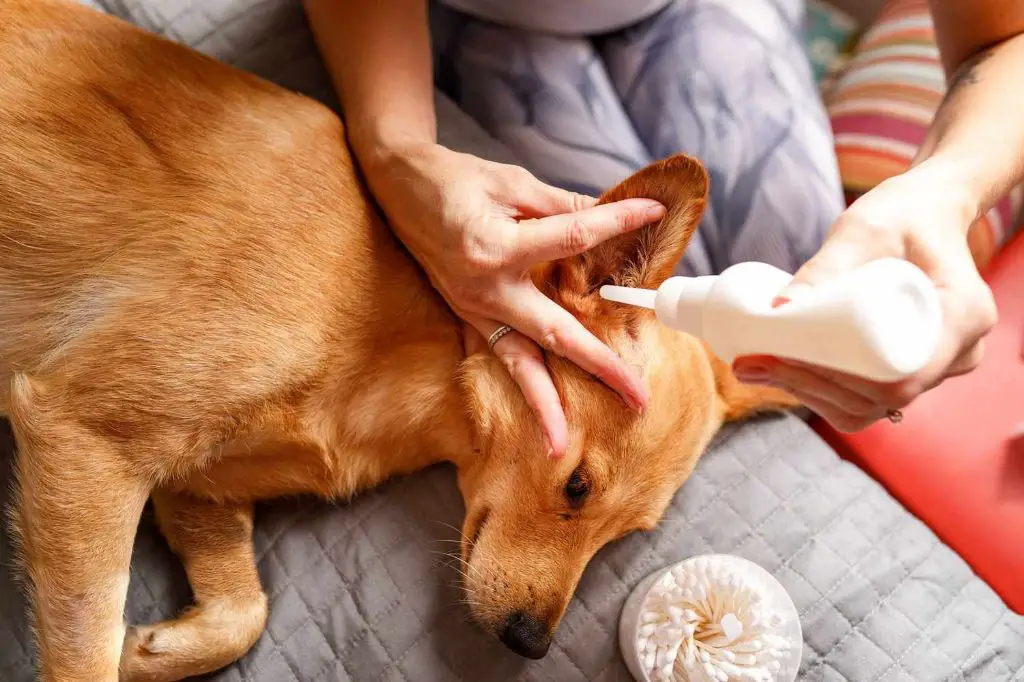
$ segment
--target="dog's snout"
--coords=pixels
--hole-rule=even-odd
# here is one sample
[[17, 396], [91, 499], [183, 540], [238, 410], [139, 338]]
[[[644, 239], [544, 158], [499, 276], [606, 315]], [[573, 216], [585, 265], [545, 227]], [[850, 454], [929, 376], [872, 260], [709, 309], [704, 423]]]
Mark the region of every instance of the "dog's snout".
[[539, 659], [545, 656], [549, 648], [551, 640], [548, 628], [542, 621], [527, 613], [520, 611], [512, 614], [508, 617], [500, 634], [501, 641], [512, 651], [522, 656], [533, 659]]

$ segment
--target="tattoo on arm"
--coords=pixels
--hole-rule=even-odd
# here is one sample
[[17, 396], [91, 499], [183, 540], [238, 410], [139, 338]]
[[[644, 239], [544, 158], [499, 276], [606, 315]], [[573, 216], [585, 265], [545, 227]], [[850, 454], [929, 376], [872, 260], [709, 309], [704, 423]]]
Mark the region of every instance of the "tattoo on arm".
[[948, 86], [942, 102], [944, 104], [957, 92], [968, 86], [976, 84], [981, 81], [978, 72], [978, 68], [991, 57], [993, 50], [989, 48], [976, 53], [964, 61], [953, 74], [949, 80]]

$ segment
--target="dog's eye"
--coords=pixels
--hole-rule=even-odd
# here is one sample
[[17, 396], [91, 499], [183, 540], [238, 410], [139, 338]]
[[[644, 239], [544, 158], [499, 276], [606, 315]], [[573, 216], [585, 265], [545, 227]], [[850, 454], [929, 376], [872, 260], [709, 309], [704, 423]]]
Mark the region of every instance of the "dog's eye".
[[564, 493], [569, 502], [572, 507], [577, 508], [581, 506], [589, 492], [590, 488], [589, 483], [584, 476], [580, 468], [576, 468], [571, 475], [564, 489]]

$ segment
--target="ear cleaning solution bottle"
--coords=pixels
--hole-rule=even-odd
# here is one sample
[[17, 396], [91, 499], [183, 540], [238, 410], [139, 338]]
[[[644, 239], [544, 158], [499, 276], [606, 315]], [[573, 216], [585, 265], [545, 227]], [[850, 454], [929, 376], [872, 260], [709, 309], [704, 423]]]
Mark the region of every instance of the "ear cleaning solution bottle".
[[871, 261], [841, 277], [801, 292], [797, 298], [773, 308], [773, 300], [792, 279], [791, 274], [767, 264], [749, 261], [732, 266], [717, 276], [670, 277], [656, 291], [606, 285], [599, 290], [603, 299], [653, 309], [659, 322], [704, 340], [721, 359], [730, 364], [737, 356], [766, 355], [807, 363], [880, 382], [896, 382], [917, 373], [931, 360], [941, 335], [942, 313], [937, 292], [929, 278], [917, 267], [903, 259], [887, 258]]

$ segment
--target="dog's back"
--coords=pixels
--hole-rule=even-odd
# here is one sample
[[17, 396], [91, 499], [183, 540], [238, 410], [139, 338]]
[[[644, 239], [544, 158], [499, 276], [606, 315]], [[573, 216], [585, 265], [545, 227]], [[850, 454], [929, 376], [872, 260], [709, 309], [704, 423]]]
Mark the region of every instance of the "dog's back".
[[67, 366], [69, 387], [119, 395], [119, 404], [152, 404], [156, 396], [132, 396], [138, 373], [147, 374], [149, 391], [181, 396], [190, 411], [203, 410], [202, 401], [262, 399], [284, 379], [303, 382], [319, 370], [327, 350], [356, 339], [379, 303], [382, 276], [392, 278], [398, 290], [418, 276], [381, 225], [356, 178], [337, 117], [320, 105], [71, 3], [6, 0], [0, 6], [0, 235], [0, 411], [5, 411], [12, 373], [44, 374], [56, 364]]
[[[266, 612], [251, 545], [252, 499], [305, 492], [340, 495], [468, 449], [468, 428], [454, 377], [463, 352], [454, 317], [381, 220], [355, 172], [338, 118], [323, 106], [67, 0], [0, 0], [0, 413], [9, 417], [18, 443], [14, 524], [33, 597], [44, 680], [178, 679], [213, 670], [238, 658], [260, 636]], [[142, 506], [152, 494], [164, 535], [184, 560], [197, 598], [213, 606], [160, 630], [166, 654], [144, 636], [127, 645], [121, 676], [117, 668], [125, 632], [122, 616], [132, 542]]]

